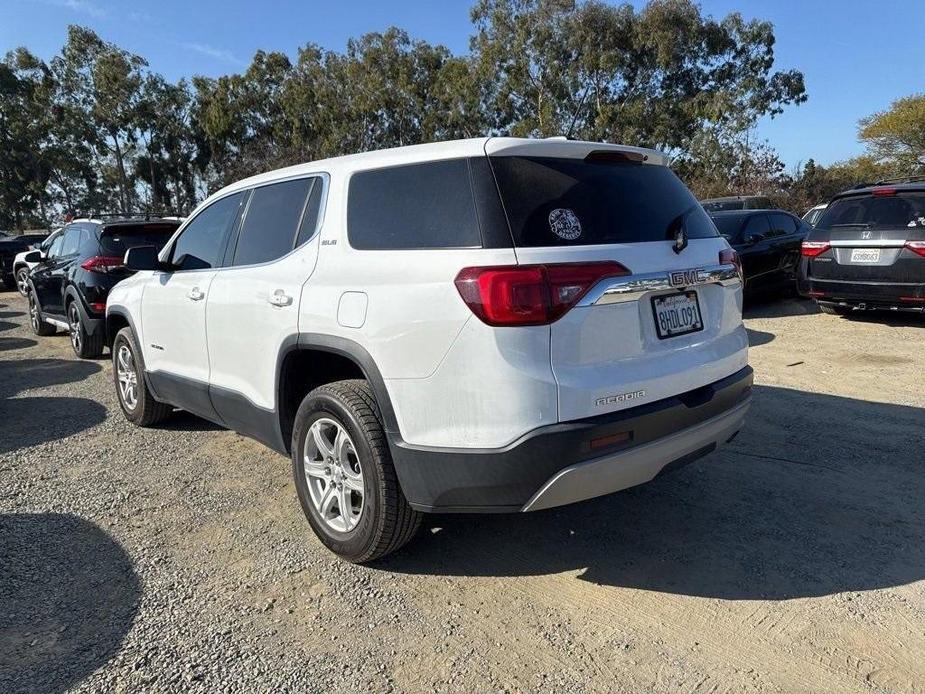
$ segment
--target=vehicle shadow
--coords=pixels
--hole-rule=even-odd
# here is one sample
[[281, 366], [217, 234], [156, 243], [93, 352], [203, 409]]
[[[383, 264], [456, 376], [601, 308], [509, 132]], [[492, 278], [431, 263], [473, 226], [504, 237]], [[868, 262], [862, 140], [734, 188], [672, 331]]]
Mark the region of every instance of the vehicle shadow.
[[13, 318], [20, 317], [26, 314], [20, 311], [0, 311], [0, 318]]
[[224, 429], [221, 426], [183, 410], [175, 410], [170, 417], [151, 428], [172, 431], [196, 432], [215, 431], [220, 431]]
[[141, 586], [129, 556], [115, 540], [93, 523], [70, 514], [0, 514], [0, 641], [0, 689], [6, 692], [62, 692], [72, 687], [110, 660], [118, 650], [137, 613], [141, 596]]
[[18, 393], [28, 390], [81, 381], [100, 371], [101, 367], [94, 362], [53, 359], [0, 361], [0, 454], [66, 437], [89, 428], [103, 421], [106, 416], [106, 408], [96, 401], [84, 398], [54, 396], [46, 397], [33, 396], [14, 398]]
[[769, 343], [775, 339], [775, 335], [771, 333], [748, 328], [746, 328], [748, 338], [749, 346], [752, 347], [760, 346]]
[[817, 304], [813, 301], [796, 297], [787, 297], [789, 298], [775, 300], [766, 298], [762, 299], [751, 300], [746, 303], [743, 310], [743, 318], [747, 319], [760, 318], [778, 318], [805, 315], [812, 315], [820, 313]]
[[17, 327], [16, 324], [6, 321], [0, 321], [0, 332], [4, 332], [13, 329]]
[[855, 311], [843, 317], [847, 320], [859, 323], [874, 323], [891, 327], [912, 327], [925, 328], [925, 314], [919, 313], [898, 312], [886, 311]]
[[27, 338], [9, 338], [0, 336], [0, 352], [5, 351], [12, 351], [35, 346], [38, 344], [35, 340]]
[[380, 562], [375, 567], [396, 572], [468, 576], [537, 575], [582, 570], [579, 579], [598, 584], [720, 599], [790, 599], [905, 585], [925, 578], [925, 461], [920, 444], [925, 430], [925, 410], [765, 386], [754, 386], [754, 404], [741, 435], [723, 451], [652, 483], [580, 504], [537, 513], [496, 516], [428, 516], [424, 533], [405, 551]]

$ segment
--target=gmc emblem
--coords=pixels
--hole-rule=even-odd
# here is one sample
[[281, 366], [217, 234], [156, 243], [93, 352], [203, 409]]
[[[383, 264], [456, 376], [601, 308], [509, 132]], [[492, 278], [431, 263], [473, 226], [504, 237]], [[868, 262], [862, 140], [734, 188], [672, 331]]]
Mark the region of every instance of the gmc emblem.
[[689, 286], [700, 283], [703, 270], [701, 269], [695, 269], [691, 270], [687, 270], [673, 271], [669, 272], [669, 279], [671, 286]]

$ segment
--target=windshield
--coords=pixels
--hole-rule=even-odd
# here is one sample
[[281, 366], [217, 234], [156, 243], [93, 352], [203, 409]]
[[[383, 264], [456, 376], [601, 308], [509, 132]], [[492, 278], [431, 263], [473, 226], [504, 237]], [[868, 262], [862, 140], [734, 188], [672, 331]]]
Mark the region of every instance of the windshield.
[[709, 218], [694, 197], [671, 170], [663, 166], [615, 161], [541, 157], [500, 156], [490, 158], [516, 246], [525, 247], [627, 243], [673, 240], [676, 229], [682, 226], [689, 239], [716, 237], [717, 233]]
[[854, 195], [838, 199], [831, 203], [816, 224], [816, 228], [823, 229], [854, 227], [869, 229], [885, 229], [925, 227], [925, 190], [884, 195], [874, 195], [870, 194]]

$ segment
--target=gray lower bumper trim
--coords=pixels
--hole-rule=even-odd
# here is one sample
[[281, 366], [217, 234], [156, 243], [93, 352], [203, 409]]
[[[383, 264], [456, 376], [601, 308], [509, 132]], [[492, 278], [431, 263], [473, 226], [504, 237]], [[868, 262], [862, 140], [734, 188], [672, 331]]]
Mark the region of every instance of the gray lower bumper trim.
[[721, 446], [741, 428], [752, 399], [748, 398], [723, 414], [684, 430], [630, 450], [580, 463], [563, 469], [547, 481], [524, 506], [522, 511], [532, 511], [555, 507], [608, 494], [650, 481], [672, 462], [713, 444], [717, 447]]

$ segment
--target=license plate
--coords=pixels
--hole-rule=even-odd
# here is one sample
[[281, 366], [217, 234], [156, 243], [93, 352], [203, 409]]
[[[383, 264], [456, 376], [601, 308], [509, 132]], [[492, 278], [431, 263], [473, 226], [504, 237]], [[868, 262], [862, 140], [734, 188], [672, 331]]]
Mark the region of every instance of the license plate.
[[880, 261], [880, 248], [870, 249], [852, 249], [850, 260], [853, 263], [875, 263]]
[[688, 291], [664, 296], [653, 297], [653, 310], [657, 334], [660, 340], [702, 330], [703, 326], [696, 291]]

